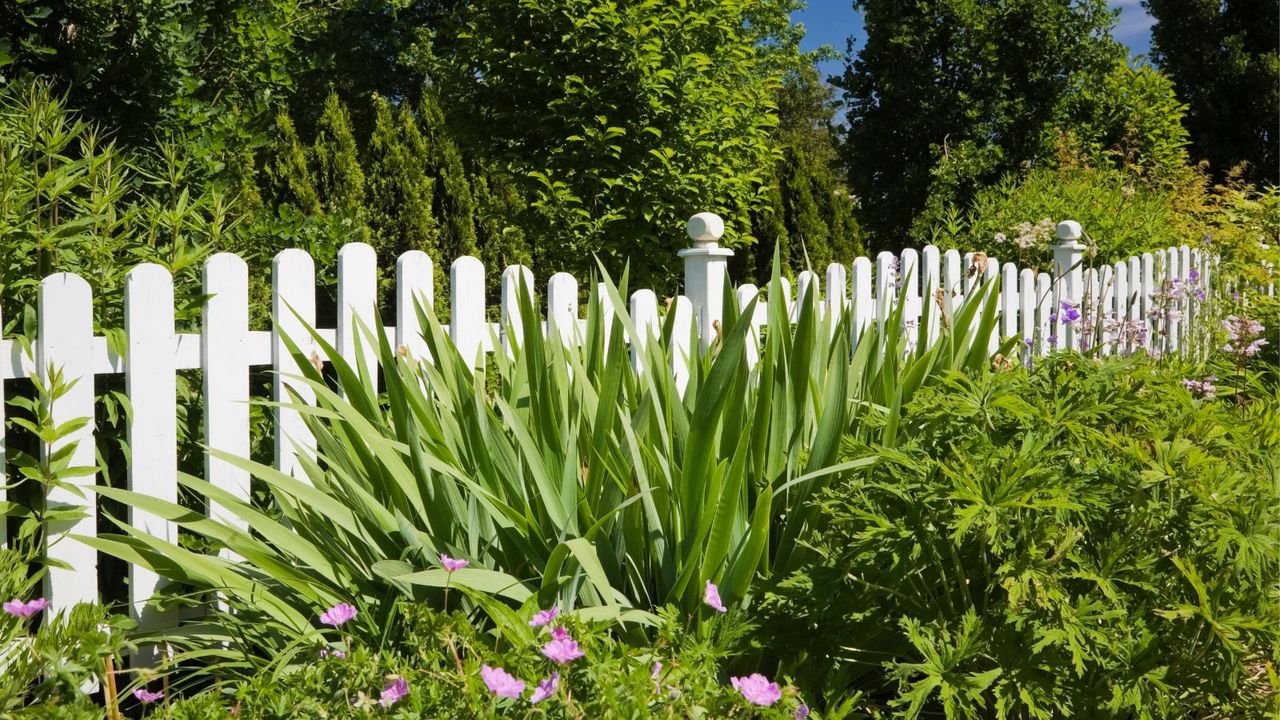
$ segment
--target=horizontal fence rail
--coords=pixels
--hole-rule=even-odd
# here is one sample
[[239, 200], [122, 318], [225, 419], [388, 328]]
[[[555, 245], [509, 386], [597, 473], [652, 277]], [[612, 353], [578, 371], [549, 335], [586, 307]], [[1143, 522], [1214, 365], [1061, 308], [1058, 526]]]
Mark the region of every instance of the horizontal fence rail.
[[[322, 358], [306, 329], [316, 321], [316, 271], [312, 257], [300, 249], [282, 251], [273, 261], [271, 295], [274, 324], [270, 329], [249, 328], [249, 268], [242, 258], [226, 253], [210, 257], [203, 267], [202, 292], [206, 296], [198, 334], [175, 332], [173, 279], [165, 268], [148, 263], [129, 271], [125, 292], [125, 342], [120, 352], [103, 336], [94, 336], [90, 285], [81, 277], [63, 272], [40, 282], [35, 343], [0, 338], [0, 401], [7, 380], [48, 377], [53, 367], [76, 384], [52, 404], [55, 423], [88, 417], [92, 421], [54, 443], [49, 452], [75, 445], [71, 465], [92, 466], [95, 458], [94, 375], [124, 374], [131, 411], [127, 438], [133, 454], [127, 478], [130, 489], [176, 503], [178, 494], [176, 373], [200, 369], [205, 443], [211, 450], [246, 458], [250, 449], [250, 368], [273, 370], [272, 400], [287, 401], [291, 379], [302, 373], [284, 338], [294, 340], [313, 364]], [[1022, 362], [1064, 348], [1108, 354], [1175, 351], [1189, 343], [1215, 262], [1205, 252], [1185, 246], [1156, 251], [1110, 265], [1086, 268], [1079, 224], [1059, 224], [1053, 272], [1038, 272], [982, 254], [928, 247], [881, 254], [798, 274], [795, 285], [782, 279], [780, 295], [758, 301], [752, 319], [757, 343], [747, 345], [747, 363], [754, 367], [770, 302], [784, 302], [794, 321], [802, 301], [814, 300], [832, 333], [845, 313], [854, 344], [875, 327], [883, 335], [897, 308], [907, 329], [926, 321], [930, 345], [938, 340], [941, 324], [987, 283], [999, 281], [999, 293], [982, 296], [996, 307], [1002, 336], [1023, 338]], [[377, 257], [370, 245], [347, 244], [337, 256], [337, 326], [316, 331], [353, 363], [360, 354], [375, 374], [374, 349], [360, 339], [357, 327], [381, 328], [395, 348], [413, 358], [430, 360], [416, 308], [434, 309], [433, 260], [422, 252], [410, 251], [397, 258], [392, 326], [382, 326], [378, 309]], [[703, 212], [689, 222], [692, 247], [679, 252], [685, 263], [684, 293], [666, 304], [651, 289], [636, 290], [627, 308], [641, 336], [631, 338], [633, 366], [640, 370], [639, 351], [656, 337], [666, 314], [673, 313], [672, 372], [679, 388], [688, 380], [690, 359], [713, 346], [723, 315], [729, 250], [718, 245], [724, 226], [717, 216]], [[485, 268], [475, 257], [460, 257], [449, 268], [449, 309], [444, 330], [464, 359], [476, 367], [483, 353], [508, 350], [520, 331], [518, 289], [535, 287], [529, 267], [510, 266], [501, 273], [500, 322], [486, 320]], [[92, 536], [97, 532], [93, 493], [50, 488], [49, 504], [89, 505], [86, 517], [49, 528], [49, 557], [59, 562], [46, 575], [44, 592], [56, 610], [97, 598], [97, 551], [67, 535]], [[546, 281], [543, 331], [572, 344], [585, 334], [576, 278], [558, 272]], [[299, 454], [314, 454], [314, 443], [298, 412], [282, 406], [274, 413], [275, 467], [300, 476]], [[161, 580], [143, 567], [130, 566], [129, 604], [144, 627], [165, 627], [176, 619], [154, 614], [145, 607]], [[205, 475], [212, 484], [236, 498], [249, 499], [249, 472], [205, 451]], [[127, 521], [142, 532], [171, 541], [178, 537], [173, 524], [133, 508]], [[764, 294], [761, 288], [743, 283], [731, 295], [741, 308]], [[209, 514], [229, 522], [235, 519], [212, 502]], [[0, 435], [0, 485], [5, 484], [4, 444]], [[596, 290], [605, 313], [612, 313], [605, 292]], [[291, 387], [306, 400], [310, 391], [299, 382]], [[91, 487], [98, 479], [91, 475], [76, 480]]]

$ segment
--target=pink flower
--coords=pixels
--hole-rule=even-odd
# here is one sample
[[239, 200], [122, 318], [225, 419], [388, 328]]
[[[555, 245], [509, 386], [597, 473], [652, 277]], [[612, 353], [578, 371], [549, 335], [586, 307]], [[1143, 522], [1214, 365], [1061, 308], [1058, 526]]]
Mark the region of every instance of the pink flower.
[[559, 640], [570, 639], [569, 633], [562, 627], [557, 627], [551, 630], [551, 636], [553, 640]]
[[153, 692], [149, 691], [144, 688], [140, 688], [133, 691], [133, 696], [139, 701], [144, 704], [149, 704], [161, 700], [164, 696], [164, 692]]
[[43, 610], [48, 606], [49, 602], [46, 598], [39, 598], [26, 602], [16, 599], [3, 603], [3, 610], [10, 615], [21, 618], [28, 618]]
[[558, 616], [559, 610], [556, 606], [547, 610], [541, 611], [535, 614], [533, 618], [528, 623], [530, 627], [540, 627], [548, 624]]
[[541, 682], [532, 694], [529, 700], [531, 704], [535, 704], [544, 700], [552, 696], [556, 691], [558, 687], [559, 673], [557, 672]]
[[345, 652], [339, 649], [335, 649], [331, 650], [326, 648], [319, 651], [319, 656], [322, 658], [326, 658], [331, 657], [340, 659], [345, 657]]
[[781, 699], [781, 690], [777, 683], [770, 682], [765, 676], [756, 673], [746, 677], [730, 677], [731, 685], [742, 694], [747, 701], [753, 704], [763, 706], [769, 706]]
[[450, 573], [463, 568], [469, 565], [469, 561], [464, 559], [456, 559], [444, 554], [440, 554], [439, 558], [442, 565], [446, 571]]
[[381, 691], [379, 703], [384, 708], [392, 706], [409, 694], [409, 688], [406, 680], [401, 677], [397, 677]]
[[565, 633], [564, 637], [555, 637], [542, 648], [543, 655], [560, 664], [565, 664], [581, 657], [585, 654], [580, 648], [578, 643]]
[[501, 668], [493, 668], [484, 664], [481, 669], [481, 675], [488, 689], [497, 696], [512, 699], [519, 698], [523, 693], [525, 686], [524, 682], [514, 677]]
[[810, 714], [810, 707], [803, 703], [797, 707], [793, 714], [794, 720], [806, 720]]
[[357, 610], [354, 606], [344, 603], [339, 603], [320, 615], [321, 622], [327, 625], [337, 627], [355, 618], [357, 614]]
[[727, 608], [723, 604], [720, 597], [717, 586], [707, 579], [704, 594], [704, 601], [706, 604], [719, 612], [726, 612]]

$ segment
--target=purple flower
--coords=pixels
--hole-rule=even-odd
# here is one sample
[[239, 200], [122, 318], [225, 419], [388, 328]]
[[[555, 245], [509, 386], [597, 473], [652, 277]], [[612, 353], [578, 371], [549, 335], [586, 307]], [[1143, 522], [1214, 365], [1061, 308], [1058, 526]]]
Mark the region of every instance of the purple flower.
[[1203, 302], [1206, 298], [1206, 291], [1202, 288], [1197, 288], [1194, 293], [1197, 301]]
[[339, 649], [333, 649], [331, 650], [326, 648], [319, 651], [319, 657], [323, 658], [327, 658], [331, 657], [340, 659], [345, 657], [345, 652]]
[[753, 704], [763, 706], [770, 706], [781, 698], [781, 690], [777, 683], [771, 682], [763, 675], [756, 673], [746, 677], [730, 677], [731, 685], [742, 694], [745, 699]]
[[133, 691], [133, 696], [139, 701], [144, 704], [149, 704], [161, 700], [164, 696], [164, 692], [151, 692], [144, 688], [140, 688]]
[[582, 657], [585, 653], [580, 648], [578, 643], [566, 635], [565, 637], [555, 638], [542, 647], [542, 654], [548, 658], [560, 664], [565, 664]]
[[1214, 384], [1217, 378], [1211, 375], [1201, 381], [1186, 379], [1182, 380], [1181, 384], [1193, 393], [1205, 398], [1211, 398], [1215, 396], [1216, 392], [1216, 387]]
[[570, 639], [570, 636], [567, 630], [562, 627], [557, 627], [551, 630], [551, 637], [555, 640], [559, 640]]
[[721, 613], [726, 612], [727, 608], [722, 603], [717, 586], [707, 579], [704, 594], [704, 602], [709, 606]]
[[511, 675], [501, 668], [493, 668], [487, 665], [482, 665], [481, 674], [485, 684], [491, 692], [500, 697], [515, 699], [521, 697], [524, 691], [525, 683]]
[[547, 610], [541, 611], [535, 614], [533, 618], [528, 623], [530, 627], [540, 627], [548, 624], [558, 616], [559, 610], [556, 606]]
[[1194, 283], [1198, 283], [1200, 276], [1200, 272], [1196, 269], [1193, 268], [1189, 270], [1188, 277], [1189, 282]]
[[452, 573], [469, 565], [469, 561], [464, 559], [456, 559], [444, 554], [440, 554], [439, 558], [442, 565], [447, 572]]
[[49, 601], [45, 598], [39, 598], [26, 602], [16, 599], [3, 603], [3, 610], [10, 615], [21, 618], [29, 618], [48, 607]]
[[548, 678], [539, 682], [538, 686], [533, 692], [529, 700], [530, 704], [535, 704], [544, 700], [552, 696], [556, 691], [558, 687], [559, 673], [555, 672]]
[[407, 682], [403, 677], [397, 677], [381, 691], [379, 703], [383, 708], [390, 707], [408, 695], [409, 689]]
[[810, 716], [810, 708], [805, 704], [803, 703], [797, 707], [793, 714], [794, 720], [804, 720]]
[[339, 626], [355, 618], [357, 614], [357, 610], [354, 606], [344, 603], [339, 603], [320, 615], [320, 619], [322, 623], [335, 627]]

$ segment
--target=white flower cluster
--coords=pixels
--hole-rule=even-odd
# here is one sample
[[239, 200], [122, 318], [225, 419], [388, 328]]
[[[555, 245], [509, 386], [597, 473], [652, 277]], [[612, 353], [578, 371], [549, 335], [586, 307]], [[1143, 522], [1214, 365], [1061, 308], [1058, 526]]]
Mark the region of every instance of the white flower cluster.
[[1052, 220], [1047, 217], [1034, 224], [1025, 221], [1010, 229], [1010, 233], [1016, 234], [1012, 241], [1005, 233], [996, 233], [994, 239], [997, 244], [1013, 243], [1023, 250], [1032, 248], [1043, 249], [1048, 247], [1054, 235], [1055, 226]]

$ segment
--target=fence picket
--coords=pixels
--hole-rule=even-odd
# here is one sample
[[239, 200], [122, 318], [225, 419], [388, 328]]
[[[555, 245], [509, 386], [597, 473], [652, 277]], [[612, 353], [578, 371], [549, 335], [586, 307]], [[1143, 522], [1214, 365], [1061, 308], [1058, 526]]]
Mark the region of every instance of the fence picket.
[[[86, 420], [82, 426], [42, 448], [42, 460], [72, 446], [66, 467], [87, 467], [95, 465], [95, 449], [92, 297], [89, 284], [79, 276], [69, 273], [57, 273], [40, 282], [38, 295], [36, 357], [37, 375], [48, 388], [51, 367], [60, 371], [65, 382], [74, 384], [51, 404], [51, 418], [55, 428], [77, 420]], [[96, 497], [92, 490], [98, 475], [94, 472], [81, 477], [69, 478], [65, 486], [50, 486], [47, 490], [47, 505], [50, 510], [57, 508], [82, 507], [84, 513], [80, 518], [51, 520], [46, 527], [47, 555], [58, 564], [50, 565], [44, 578], [44, 596], [49, 599], [53, 613], [65, 610], [80, 602], [94, 602], [97, 598], [97, 551], [67, 536], [72, 534], [89, 537], [96, 536]]]
[[[238, 457], [248, 457], [250, 453], [248, 331], [248, 267], [244, 260], [232, 253], [220, 253], [208, 259], [203, 270], [203, 292], [206, 296], [201, 338], [201, 357], [206, 445], [210, 448]], [[245, 469], [205, 452], [206, 481], [245, 503], [250, 499], [250, 475]], [[209, 501], [209, 517], [242, 530], [248, 530], [247, 522], [215, 501]], [[230, 551], [224, 549], [222, 557], [236, 559]]]
[[499, 332], [502, 344], [509, 357], [514, 357], [514, 347], [523, 342], [523, 319], [521, 315], [519, 298], [520, 285], [523, 278], [529, 307], [536, 308], [534, 297], [534, 277], [531, 269], [522, 265], [512, 265], [505, 268], [501, 276], [501, 294], [500, 307], [501, 319]]
[[1024, 268], [1019, 275], [1019, 326], [1022, 339], [1021, 355], [1024, 361], [1029, 363], [1032, 357], [1033, 347], [1036, 336], [1036, 272], [1029, 268]]
[[1141, 255], [1141, 288], [1139, 293], [1140, 307], [1140, 318], [1146, 329], [1143, 343], [1145, 350], [1149, 352], [1153, 350], [1157, 328], [1152, 314], [1155, 284], [1155, 259], [1153, 254], [1148, 252]]
[[[134, 267], [127, 273], [125, 292], [125, 325], [127, 340], [125, 363], [126, 390], [131, 408], [128, 436], [131, 452], [128, 474], [129, 490], [173, 503], [178, 503], [177, 464], [177, 411], [173, 280], [168, 270], [157, 264], [148, 263]], [[160, 576], [152, 570], [130, 563], [129, 601], [132, 616], [144, 631], [177, 626], [176, 610], [172, 608], [162, 612], [146, 604], [162, 584]], [[130, 524], [144, 533], [167, 542], [177, 542], [177, 530], [174, 524], [140, 508], [130, 507], [128, 515]]]
[[368, 381], [375, 390], [378, 385], [377, 355], [379, 338], [371, 333], [382, 331], [377, 309], [377, 259], [375, 250], [366, 243], [347, 243], [338, 252], [338, 273], [336, 346], [342, 358], [355, 369], [361, 361], [368, 372]]
[[851, 309], [853, 316], [851, 326], [851, 347], [856, 348], [873, 319], [875, 310], [872, 295], [871, 261], [865, 257], [857, 257], [852, 264]]
[[1005, 338], [1016, 336], [1019, 331], [1019, 313], [1020, 305], [1018, 275], [1018, 268], [1013, 262], [1007, 262], [1002, 266], [1001, 291], [1000, 295], [1001, 307], [1002, 334]]
[[1113, 305], [1110, 326], [1110, 332], [1113, 351], [1118, 354], [1126, 354], [1131, 348], [1127, 321], [1129, 314], [1129, 268], [1125, 261], [1115, 263], [1113, 270], [1114, 285], [1113, 290]]
[[825, 309], [830, 333], [834, 333], [848, 306], [848, 271], [845, 265], [837, 263], [828, 264], [826, 272], [826, 286]]
[[944, 311], [949, 323], [963, 302], [965, 295], [965, 290], [963, 285], [964, 273], [961, 256], [957, 250], [951, 249], [945, 252], [943, 256], [942, 281]]
[[1050, 321], [1054, 311], [1055, 296], [1054, 291], [1055, 282], [1049, 272], [1039, 272], [1036, 277], [1037, 319], [1038, 327], [1038, 338], [1037, 343], [1040, 356], [1047, 356], [1059, 343], [1058, 331], [1056, 325]]
[[927, 347], [932, 347], [937, 341], [940, 336], [940, 321], [943, 301], [940, 293], [941, 281], [941, 257], [939, 249], [935, 246], [929, 245], [923, 249], [923, 271], [922, 300], [924, 307], [924, 311], [928, 326]]
[[[276, 255], [273, 266], [272, 312], [275, 319], [272, 338], [273, 400], [277, 403], [315, 403], [314, 389], [296, 379], [302, 375], [302, 369], [285, 344], [286, 337], [297, 346], [302, 355], [301, 362], [309, 362], [318, 367], [322, 361], [306, 328], [315, 326], [315, 273], [313, 260], [305, 251], [288, 248]], [[297, 410], [281, 405], [276, 407], [275, 454], [276, 470], [304, 479], [304, 472], [296, 457], [300, 453], [308, 457], [315, 457], [315, 440]], [[297, 396], [296, 402], [290, 391]]]
[[423, 336], [423, 330], [418, 313], [419, 306], [426, 314], [434, 310], [434, 272], [432, 260], [426, 253], [414, 250], [403, 253], [397, 260], [395, 301], [396, 305], [396, 348], [411, 359], [430, 361], [430, 352]]
[[565, 346], [572, 346], [578, 342], [578, 282], [570, 273], [559, 272], [551, 277], [548, 284], [547, 301], [548, 334], [556, 332]]
[[675, 313], [671, 342], [671, 358], [673, 379], [679, 393], [683, 397], [689, 378], [689, 365], [693, 360], [693, 345], [692, 341], [693, 323], [693, 307], [691, 302], [686, 296], [677, 296], [673, 301], [671, 311]]
[[[902, 316], [904, 328], [910, 330], [917, 329], [921, 314], [920, 273], [920, 256], [916, 250], [908, 248], [901, 251], [898, 269], [903, 290], [904, 307]], [[908, 349], [913, 348], [918, 337], [916, 332], [907, 332], [905, 337]]]
[[455, 259], [450, 268], [450, 298], [451, 320], [449, 329], [451, 340], [467, 366], [474, 371], [483, 363], [481, 356], [486, 346], [490, 329], [485, 318], [485, 270], [480, 260], [470, 255]]
[[[748, 368], [754, 368], [759, 360], [759, 344], [760, 340], [759, 327], [755, 320], [758, 315], [758, 307], [752, 310], [752, 317], [743, 319], [749, 323], [748, 337], [745, 346], [745, 357]], [[753, 284], [745, 284], [738, 287], [735, 291], [735, 299], [740, 312], [744, 311], [749, 303], [755, 298], [759, 303], [759, 289]]]
[[885, 329], [887, 321], [893, 309], [897, 283], [897, 259], [892, 253], [885, 251], [877, 254], [875, 272], [875, 318], [877, 329], [877, 337], [883, 354], [886, 341]]
[[655, 293], [648, 289], [641, 289], [632, 294], [630, 301], [630, 314], [637, 333], [631, 346], [630, 352], [633, 370], [639, 375], [643, 373], [644, 363], [644, 356], [649, 343], [655, 341], [660, 333], [657, 298]]

